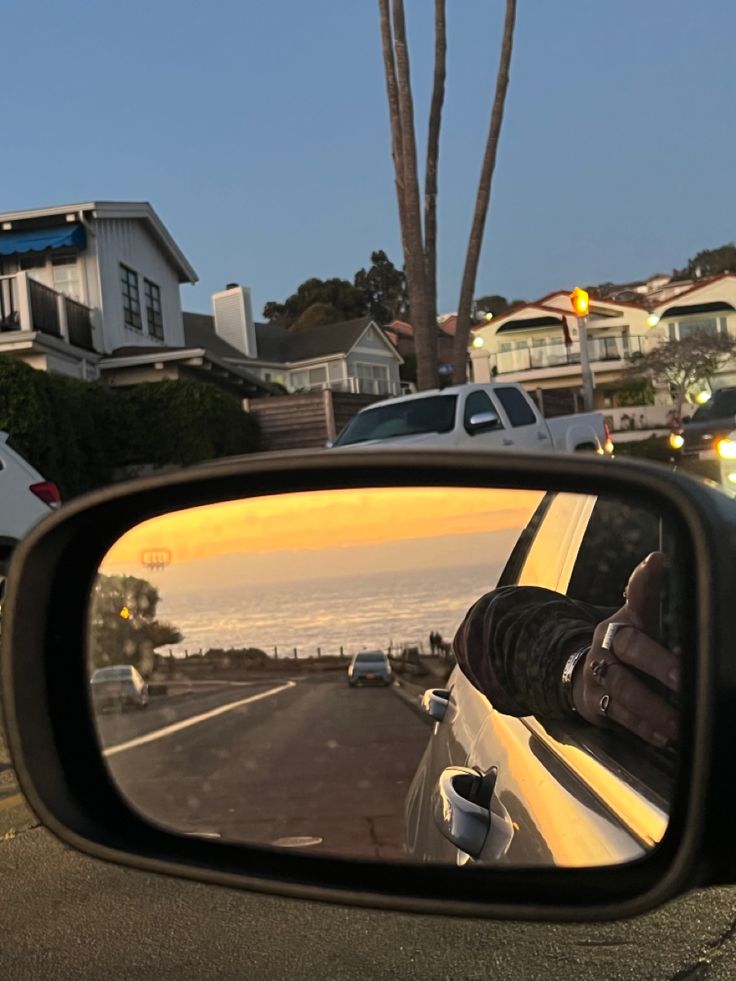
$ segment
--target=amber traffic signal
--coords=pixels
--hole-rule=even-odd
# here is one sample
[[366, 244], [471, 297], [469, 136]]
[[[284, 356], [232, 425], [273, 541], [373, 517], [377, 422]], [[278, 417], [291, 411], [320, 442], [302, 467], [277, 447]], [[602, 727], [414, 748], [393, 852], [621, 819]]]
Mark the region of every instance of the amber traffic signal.
[[575, 314], [579, 317], [583, 317], [588, 314], [589, 306], [589, 296], [587, 292], [580, 287], [576, 287], [569, 295]]

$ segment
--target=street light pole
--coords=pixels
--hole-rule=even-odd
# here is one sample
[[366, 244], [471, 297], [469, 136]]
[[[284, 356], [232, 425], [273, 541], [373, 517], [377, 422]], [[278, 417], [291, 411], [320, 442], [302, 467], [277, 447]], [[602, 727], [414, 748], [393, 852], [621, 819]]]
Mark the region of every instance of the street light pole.
[[579, 337], [584, 407], [585, 411], [592, 411], [594, 398], [594, 377], [590, 366], [587, 336], [587, 316], [589, 308], [589, 294], [578, 286], [568, 295], [577, 319]]
[[577, 317], [581, 359], [581, 372], [583, 387], [583, 393], [584, 409], [587, 413], [593, 410], [594, 400], [594, 377], [590, 366], [587, 331], [587, 317]]

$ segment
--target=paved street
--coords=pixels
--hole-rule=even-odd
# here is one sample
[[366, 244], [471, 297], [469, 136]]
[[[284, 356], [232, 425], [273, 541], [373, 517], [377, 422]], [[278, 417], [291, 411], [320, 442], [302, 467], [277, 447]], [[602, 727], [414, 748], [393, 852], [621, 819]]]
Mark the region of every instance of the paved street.
[[282, 675], [252, 684], [211, 687], [185, 696], [153, 700], [147, 711], [107, 712], [98, 717], [113, 775], [127, 798], [146, 816], [181, 831], [269, 844], [287, 844], [296, 837], [309, 839], [311, 849], [365, 857], [398, 858], [404, 854], [404, 806], [408, 788], [431, 733], [429, 726], [392, 688], [349, 688], [343, 672], [290, 679]]
[[[154, 974], [158, 980], [198, 978], [222, 981], [252, 977], [269, 981], [318, 978], [322, 981], [356, 981], [369, 978], [468, 981], [499, 977], [525, 981], [596, 981], [600, 978], [694, 981], [731, 981], [736, 974], [736, 889], [695, 892], [646, 917], [619, 923], [564, 926], [490, 922], [406, 915], [287, 900], [207, 886], [120, 868], [86, 857], [65, 847], [39, 826], [17, 792], [4, 748], [0, 741], [0, 879], [4, 895], [0, 910], [0, 977], [23, 981], [97, 981], [102, 977], [137, 980]], [[124, 737], [184, 718], [196, 707], [199, 712], [246, 697], [243, 688], [228, 694], [202, 691], [170, 703], [162, 720], [160, 707], [105, 720]], [[413, 723], [411, 711], [391, 692], [365, 690], [350, 693], [353, 711], [378, 704], [392, 705]], [[320, 694], [305, 693], [316, 699], [328, 697], [329, 686]], [[271, 683], [252, 688], [252, 692], [267, 690]]]

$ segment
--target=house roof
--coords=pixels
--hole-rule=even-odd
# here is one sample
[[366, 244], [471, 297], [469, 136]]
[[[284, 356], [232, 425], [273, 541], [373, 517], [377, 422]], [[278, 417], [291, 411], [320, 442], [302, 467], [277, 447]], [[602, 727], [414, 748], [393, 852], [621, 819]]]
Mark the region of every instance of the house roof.
[[254, 359], [248, 357], [242, 352], [225, 341], [215, 332], [214, 317], [206, 314], [183, 313], [185, 339], [188, 345], [199, 346], [228, 361], [253, 362], [284, 365], [347, 354], [354, 346], [369, 326], [376, 323], [368, 317], [295, 331], [290, 331], [278, 324], [256, 323], [255, 327], [258, 356]]
[[286, 343], [287, 361], [292, 363], [348, 353], [373, 321], [371, 317], [367, 317], [296, 331], [288, 332]]
[[[394, 320], [383, 328], [384, 332], [397, 334], [404, 337], [413, 338], [414, 333], [413, 327], [410, 323], [399, 320]], [[438, 333], [453, 337], [456, 331], [457, 317], [454, 313], [442, 317], [438, 317], [437, 325]]]
[[248, 384], [256, 393], [281, 394], [280, 388], [265, 381], [242, 366], [230, 364], [202, 346], [175, 347], [157, 346], [126, 346], [115, 349], [100, 361], [100, 368], [104, 370], [142, 366], [160, 361], [177, 362], [189, 362], [193, 359], [201, 359], [233, 379], [239, 379]]
[[683, 297], [690, 295], [701, 289], [711, 286], [714, 283], [729, 278], [736, 280], [736, 274], [726, 272], [701, 281], [689, 288], [679, 293], [675, 296], [663, 301], [658, 306], [659, 308], [673, 305], [672, 301], [676, 299], [678, 306]]
[[218, 356], [226, 359], [251, 360], [241, 351], [226, 341], [215, 332], [213, 315], [184, 312], [182, 316], [185, 342], [187, 346], [201, 347]]
[[178, 273], [179, 281], [183, 283], [197, 283], [198, 276], [149, 202], [97, 201], [89, 201], [81, 203], [58, 205], [4, 213], [0, 213], [0, 223], [14, 223], [69, 214], [81, 215], [86, 214], [98, 219], [116, 219], [141, 220], [145, 222], [149, 231], [156, 240]]

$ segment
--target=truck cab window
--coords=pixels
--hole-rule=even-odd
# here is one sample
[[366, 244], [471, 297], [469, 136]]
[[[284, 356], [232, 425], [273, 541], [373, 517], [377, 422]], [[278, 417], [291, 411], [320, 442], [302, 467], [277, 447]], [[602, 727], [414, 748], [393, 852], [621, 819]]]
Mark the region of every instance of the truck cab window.
[[509, 387], [496, 387], [494, 391], [508, 417], [512, 427], [517, 427], [536, 424], [537, 420], [534, 412], [522, 393], [518, 389]]

